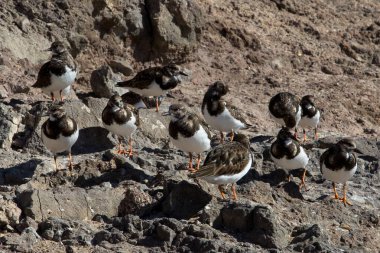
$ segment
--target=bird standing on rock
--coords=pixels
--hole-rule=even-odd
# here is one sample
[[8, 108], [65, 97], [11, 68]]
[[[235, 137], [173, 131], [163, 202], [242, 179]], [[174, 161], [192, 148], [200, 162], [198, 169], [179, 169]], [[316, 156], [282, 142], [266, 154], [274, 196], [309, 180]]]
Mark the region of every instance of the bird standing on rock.
[[78, 127], [76, 121], [70, 117], [67, 116], [61, 104], [53, 104], [49, 110], [49, 118], [43, 124], [41, 130], [42, 141], [47, 148], [53, 153], [56, 170], [58, 172], [57, 154], [65, 151], [69, 151], [69, 169], [73, 168], [71, 152], [71, 148], [75, 143], [78, 139], [79, 133]]
[[[116, 94], [111, 97], [108, 102], [102, 113], [102, 119], [104, 127], [109, 131], [114, 134], [118, 135], [119, 141], [119, 146], [117, 152], [119, 154], [127, 154], [131, 157], [133, 155], [132, 142], [132, 137], [133, 132], [137, 129], [137, 125], [138, 121], [135, 116], [133, 112], [135, 108], [130, 107], [124, 103], [121, 97]], [[122, 148], [122, 141], [125, 138], [129, 138], [129, 147], [128, 152]]]
[[77, 73], [77, 65], [73, 58], [67, 50], [62, 42], [58, 41], [52, 43], [50, 48], [48, 50], [52, 52], [52, 56], [51, 60], [43, 65], [40, 70], [38, 74], [37, 80], [32, 87], [36, 88], [40, 88], [46, 94], [50, 96], [53, 101], [59, 96], [61, 101], [69, 94], [71, 86], [75, 80]]
[[299, 99], [291, 93], [287, 92], [281, 92], [272, 97], [269, 103], [269, 110], [270, 114], [275, 121], [280, 124], [290, 129], [292, 128], [296, 128], [301, 118], [302, 112], [302, 108], [301, 108]]
[[[314, 128], [314, 139], [317, 140], [318, 138], [318, 126], [320, 119], [320, 112], [314, 104], [313, 98], [315, 98], [311, 95], [307, 95], [302, 98], [301, 101], [302, 114], [301, 119], [298, 126], [302, 127], [303, 131], [303, 141], [305, 142], [307, 138], [306, 133], [306, 128]], [[297, 133], [297, 128], [295, 129], [296, 133]]]
[[[188, 169], [192, 172], [197, 171], [199, 168], [201, 160], [201, 153], [210, 149], [211, 147], [210, 133], [196, 114], [187, 112], [184, 106], [179, 104], [173, 104], [169, 107], [169, 111], [165, 114], [171, 116], [171, 120], [169, 124], [169, 135], [171, 140], [173, 144], [181, 150], [189, 153], [190, 160], [189, 161], [189, 167]], [[193, 168], [192, 157], [192, 153], [198, 153], [197, 166], [195, 170]]]
[[[298, 141], [291, 133], [288, 128], [284, 127], [279, 131], [276, 141], [271, 145], [270, 151], [271, 157], [275, 164], [285, 170], [289, 173], [290, 170], [303, 168], [304, 170], [299, 186], [300, 190], [303, 186], [306, 188], [305, 182], [306, 170], [306, 166], [309, 160], [309, 159], [303, 148], [300, 145]], [[290, 174], [287, 180], [290, 181]]]
[[[333, 182], [333, 187], [335, 195], [334, 198], [342, 201], [346, 206], [346, 204], [351, 205], [346, 196], [347, 188], [347, 182], [355, 173], [357, 169], [357, 160], [355, 154], [352, 152], [356, 149], [356, 145], [354, 141], [350, 139], [341, 139], [338, 143], [334, 145], [324, 152], [320, 158], [320, 168], [323, 178], [324, 178]], [[336, 189], [336, 183], [343, 183], [343, 197], [339, 199]]]
[[134, 92], [142, 96], [156, 96], [156, 110], [158, 113], [159, 105], [158, 96], [161, 96], [165, 94], [170, 90], [175, 88], [182, 80], [182, 76], [187, 76], [187, 74], [180, 69], [180, 67], [174, 64], [170, 64], [162, 67], [154, 67], [143, 70], [141, 72], [137, 73], [135, 77], [130, 80], [118, 82], [116, 86], [126, 88], [130, 91]]
[[231, 139], [235, 138], [234, 137], [234, 132], [240, 129], [245, 128], [250, 126], [242, 117], [236, 109], [228, 108], [226, 102], [222, 100], [222, 96], [226, 95], [229, 90], [228, 86], [221, 82], [217, 81], [209, 87], [204, 97], [201, 110], [207, 124], [208, 124], [213, 128], [220, 131], [221, 139], [222, 143], [224, 140], [224, 132], [231, 132]]
[[250, 141], [244, 134], [235, 134], [233, 141], [220, 144], [212, 149], [208, 154], [202, 166], [193, 175], [194, 177], [202, 179], [212, 184], [217, 184], [220, 192], [223, 199], [225, 199], [225, 193], [221, 185], [232, 184], [231, 188], [234, 200], [237, 200], [237, 196], [236, 192], [235, 183], [243, 177], [250, 169], [254, 158], [249, 148]]

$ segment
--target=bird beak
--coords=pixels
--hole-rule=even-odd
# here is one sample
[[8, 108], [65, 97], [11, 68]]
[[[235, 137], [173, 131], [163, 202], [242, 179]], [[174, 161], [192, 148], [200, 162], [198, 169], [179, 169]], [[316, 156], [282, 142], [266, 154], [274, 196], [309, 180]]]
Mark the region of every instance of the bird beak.
[[169, 116], [170, 114], [169, 110], [168, 112], [164, 112], [163, 111], [162, 116]]
[[354, 151], [353, 152], [360, 154], [364, 154], [362, 151], [357, 148], [356, 148], [352, 150]]
[[44, 51], [52, 51], [52, 50], [51, 46], [50, 48], [43, 50]]

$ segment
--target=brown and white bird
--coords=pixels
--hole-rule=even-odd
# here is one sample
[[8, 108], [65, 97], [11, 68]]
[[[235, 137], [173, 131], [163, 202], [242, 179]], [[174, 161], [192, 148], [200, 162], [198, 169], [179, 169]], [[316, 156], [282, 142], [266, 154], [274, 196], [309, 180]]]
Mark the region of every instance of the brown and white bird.
[[[118, 135], [119, 141], [119, 146], [117, 152], [119, 154], [127, 154], [131, 157], [133, 155], [132, 140], [132, 135], [137, 128], [138, 121], [134, 113], [135, 108], [129, 106], [125, 104], [120, 96], [116, 94], [111, 97], [108, 102], [102, 113], [102, 119], [104, 127], [112, 133]], [[124, 138], [128, 138], [129, 147], [128, 152], [122, 148], [122, 141]]]
[[302, 112], [302, 108], [301, 108], [299, 99], [291, 93], [287, 92], [281, 92], [272, 97], [269, 103], [269, 110], [270, 114], [275, 121], [285, 127], [290, 128], [296, 128], [301, 118]]
[[187, 74], [182, 71], [180, 67], [174, 64], [164, 66], [160, 67], [152, 67], [141, 71], [137, 73], [135, 77], [129, 80], [121, 82], [118, 82], [116, 86], [126, 88], [130, 91], [134, 92], [142, 96], [146, 97], [153, 96], [157, 97], [156, 100], [156, 110], [158, 113], [159, 106], [158, 97], [164, 95], [170, 90], [175, 88], [182, 80], [182, 76], [187, 76]]
[[59, 96], [61, 101], [69, 94], [71, 86], [75, 80], [77, 73], [77, 65], [73, 58], [67, 50], [62, 42], [58, 41], [54, 41], [48, 50], [52, 52], [52, 56], [51, 60], [44, 64], [41, 68], [38, 74], [37, 80], [32, 87], [36, 88], [40, 88], [44, 93], [50, 96], [53, 101]]
[[[342, 139], [323, 153], [320, 158], [320, 168], [323, 178], [324, 178], [333, 182], [333, 187], [335, 195], [334, 198], [339, 199], [345, 204], [352, 205], [347, 199], [347, 182], [355, 173], [357, 169], [357, 158], [353, 152], [356, 148], [355, 142], [350, 139]], [[343, 197], [340, 199], [336, 190], [336, 183], [343, 183]]]
[[131, 91], [127, 92], [121, 96], [124, 103], [131, 105], [132, 105], [137, 109], [143, 109], [147, 108], [147, 109], [156, 107], [156, 100], [157, 98], [159, 107], [163, 99], [163, 96], [160, 96], [156, 98], [152, 97], [144, 97], [138, 94]]
[[[183, 105], [177, 104], [172, 104], [169, 108], [169, 110], [166, 114], [171, 116], [171, 120], [169, 124], [169, 134], [171, 142], [177, 147], [181, 150], [189, 153], [190, 160], [188, 169], [193, 172], [198, 170], [200, 165], [201, 159], [201, 153], [210, 149], [211, 147], [210, 133], [207, 128], [203, 123], [201, 119], [195, 114], [187, 111]], [[197, 165], [195, 171], [193, 168], [192, 157], [192, 153], [198, 154]]]
[[201, 110], [207, 124], [208, 124], [213, 128], [220, 131], [222, 143], [224, 139], [224, 132], [230, 132], [233, 138], [234, 132], [238, 131], [239, 129], [246, 128], [250, 126], [241, 115], [237, 110], [228, 105], [222, 98], [223, 96], [227, 94], [229, 90], [228, 86], [221, 82], [217, 81], [210, 86], [205, 94], [202, 104]]
[[[306, 133], [306, 129], [309, 128], [313, 128], [314, 130], [314, 139], [317, 140], [318, 138], [318, 126], [320, 119], [320, 110], [315, 106], [314, 102], [314, 98], [311, 94], [306, 96], [302, 97], [300, 105], [301, 105], [302, 110], [302, 114], [301, 119], [298, 125], [300, 127], [303, 129], [303, 141], [306, 141], [307, 138]], [[297, 128], [295, 129], [296, 133], [297, 133]]]
[[58, 172], [57, 154], [62, 152], [69, 151], [69, 168], [72, 169], [73, 168], [71, 152], [71, 148], [77, 140], [79, 135], [79, 130], [76, 121], [72, 118], [67, 116], [61, 104], [53, 104], [49, 110], [49, 118], [43, 124], [41, 130], [42, 141], [47, 148], [53, 153], [56, 169]]
[[[305, 183], [306, 169], [309, 159], [303, 148], [299, 143], [297, 139], [292, 135], [288, 128], [284, 127], [279, 131], [276, 141], [271, 145], [270, 151], [271, 157], [275, 164], [289, 173], [290, 170], [299, 169], [304, 169], [303, 175], [301, 179], [301, 183], [299, 185], [300, 190], [304, 185], [306, 189]], [[290, 181], [290, 174], [287, 180]]]
[[216, 184], [217, 185], [223, 199], [225, 199], [225, 193], [221, 185], [231, 184], [233, 199], [236, 200], [237, 198], [235, 183], [247, 174], [250, 169], [254, 159], [253, 155], [250, 151], [249, 145], [250, 143], [248, 138], [242, 134], [235, 134], [233, 141], [220, 144], [212, 149], [208, 154], [202, 166], [192, 176], [202, 179], [212, 184]]

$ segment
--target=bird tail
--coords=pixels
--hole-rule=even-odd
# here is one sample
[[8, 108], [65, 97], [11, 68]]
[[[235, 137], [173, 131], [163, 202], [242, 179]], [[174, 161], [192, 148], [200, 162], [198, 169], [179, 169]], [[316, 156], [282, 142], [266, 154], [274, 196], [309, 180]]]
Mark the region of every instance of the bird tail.
[[128, 81], [117, 82], [116, 85], [116, 87], [129, 87], [130, 85], [130, 80], [126, 80]]

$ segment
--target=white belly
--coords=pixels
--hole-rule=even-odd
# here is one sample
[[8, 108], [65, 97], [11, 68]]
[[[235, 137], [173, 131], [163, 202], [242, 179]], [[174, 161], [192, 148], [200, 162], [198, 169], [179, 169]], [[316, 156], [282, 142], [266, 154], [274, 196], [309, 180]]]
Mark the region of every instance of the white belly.
[[222, 185], [227, 184], [235, 183], [239, 180], [245, 175], [247, 174], [251, 167], [253, 159], [253, 154], [250, 154], [250, 158], [248, 163], [240, 173], [233, 175], [212, 176], [208, 176], [201, 178], [208, 182], [212, 184]]
[[78, 138], [79, 134], [79, 130], [77, 129], [76, 133], [75, 131], [71, 136], [64, 136], [61, 134], [58, 139], [51, 139], [46, 136], [42, 130], [42, 140], [45, 146], [54, 154], [60, 153], [66, 151], [71, 151], [71, 147], [74, 145]]
[[[42, 90], [44, 94], [49, 95], [47, 96], [51, 96], [51, 93], [53, 93], [54, 98], [59, 99], [60, 97], [60, 90], [50, 91], [50, 92], [46, 90]], [[68, 86], [62, 90], [61, 95], [62, 93], [62, 97], [66, 97], [66, 99], [69, 95], [71, 90], [71, 85]]]
[[206, 106], [205, 105], [203, 112], [204, 117], [206, 122], [213, 128], [217, 130], [222, 132], [226, 132], [235, 131], [245, 127], [245, 124], [239, 120], [235, 119], [230, 113], [227, 108], [220, 114], [216, 116], [214, 116], [210, 115], [208, 111]]
[[306, 116], [301, 118], [300, 123], [299, 121], [299, 126], [302, 128], [306, 129], [307, 128], [316, 128], [319, 123], [320, 118], [320, 114], [319, 109], [316, 114], [311, 118], [306, 117]]
[[178, 134], [178, 138], [177, 140], [171, 137], [170, 138], [172, 142], [176, 147], [185, 152], [191, 152], [198, 153], [198, 154], [208, 150], [211, 146], [210, 144], [210, 140], [206, 132], [202, 126], [200, 126], [200, 128], [194, 135], [194, 136], [187, 138], [184, 137], [180, 134]]
[[135, 126], [136, 119], [134, 115], [132, 113], [131, 119], [124, 124], [120, 125], [115, 123], [114, 122], [110, 125], [103, 124], [106, 129], [111, 132], [117, 135], [124, 137], [129, 138], [132, 134], [137, 128], [136, 124]]
[[324, 164], [322, 166], [322, 177], [326, 179], [332, 181], [336, 183], [344, 183], [348, 181], [355, 173], [357, 169], [357, 164], [352, 170], [348, 171], [347, 171], [343, 168], [339, 170], [335, 171], [333, 171], [329, 169], [328, 170]]
[[145, 97], [152, 96], [160, 96], [166, 93], [166, 91], [162, 90], [159, 85], [154, 80], [148, 87], [147, 89], [140, 89], [128, 87], [127, 86], [128, 90], [129, 90], [138, 94], [142, 96], [147, 96]]
[[274, 158], [271, 153], [271, 157], [275, 164], [279, 167], [286, 170], [290, 170], [302, 168], [306, 168], [306, 166], [308, 162], [309, 159], [303, 148], [301, 147], [300, 153], [297, 156], [290, 160], [286, 159], [286, 156], [280, 159]]
[[62, 90], [66, 88], [68, 86], [72, 85], [75, 80], [77, 72], [72, 70], [66, 66], [66, 71], [63, 75], [59, 76], [57, 76], [53, 74], [51, 74], [51, 85], [47, 87], [42, 88], [44, 92], [49, 92]]
[[[297, 127], [301, 119], [302, 111], [302, 109], [300, 105], [298, 108], [298, 111], [295, 117], [296, 123], [296, 127]], [[274, 121], [282, 126], [285, 126], [285, 120], [284, 122], [283, 118], [278, 118], [274, 117], [270, 112], [271, 117]]]

